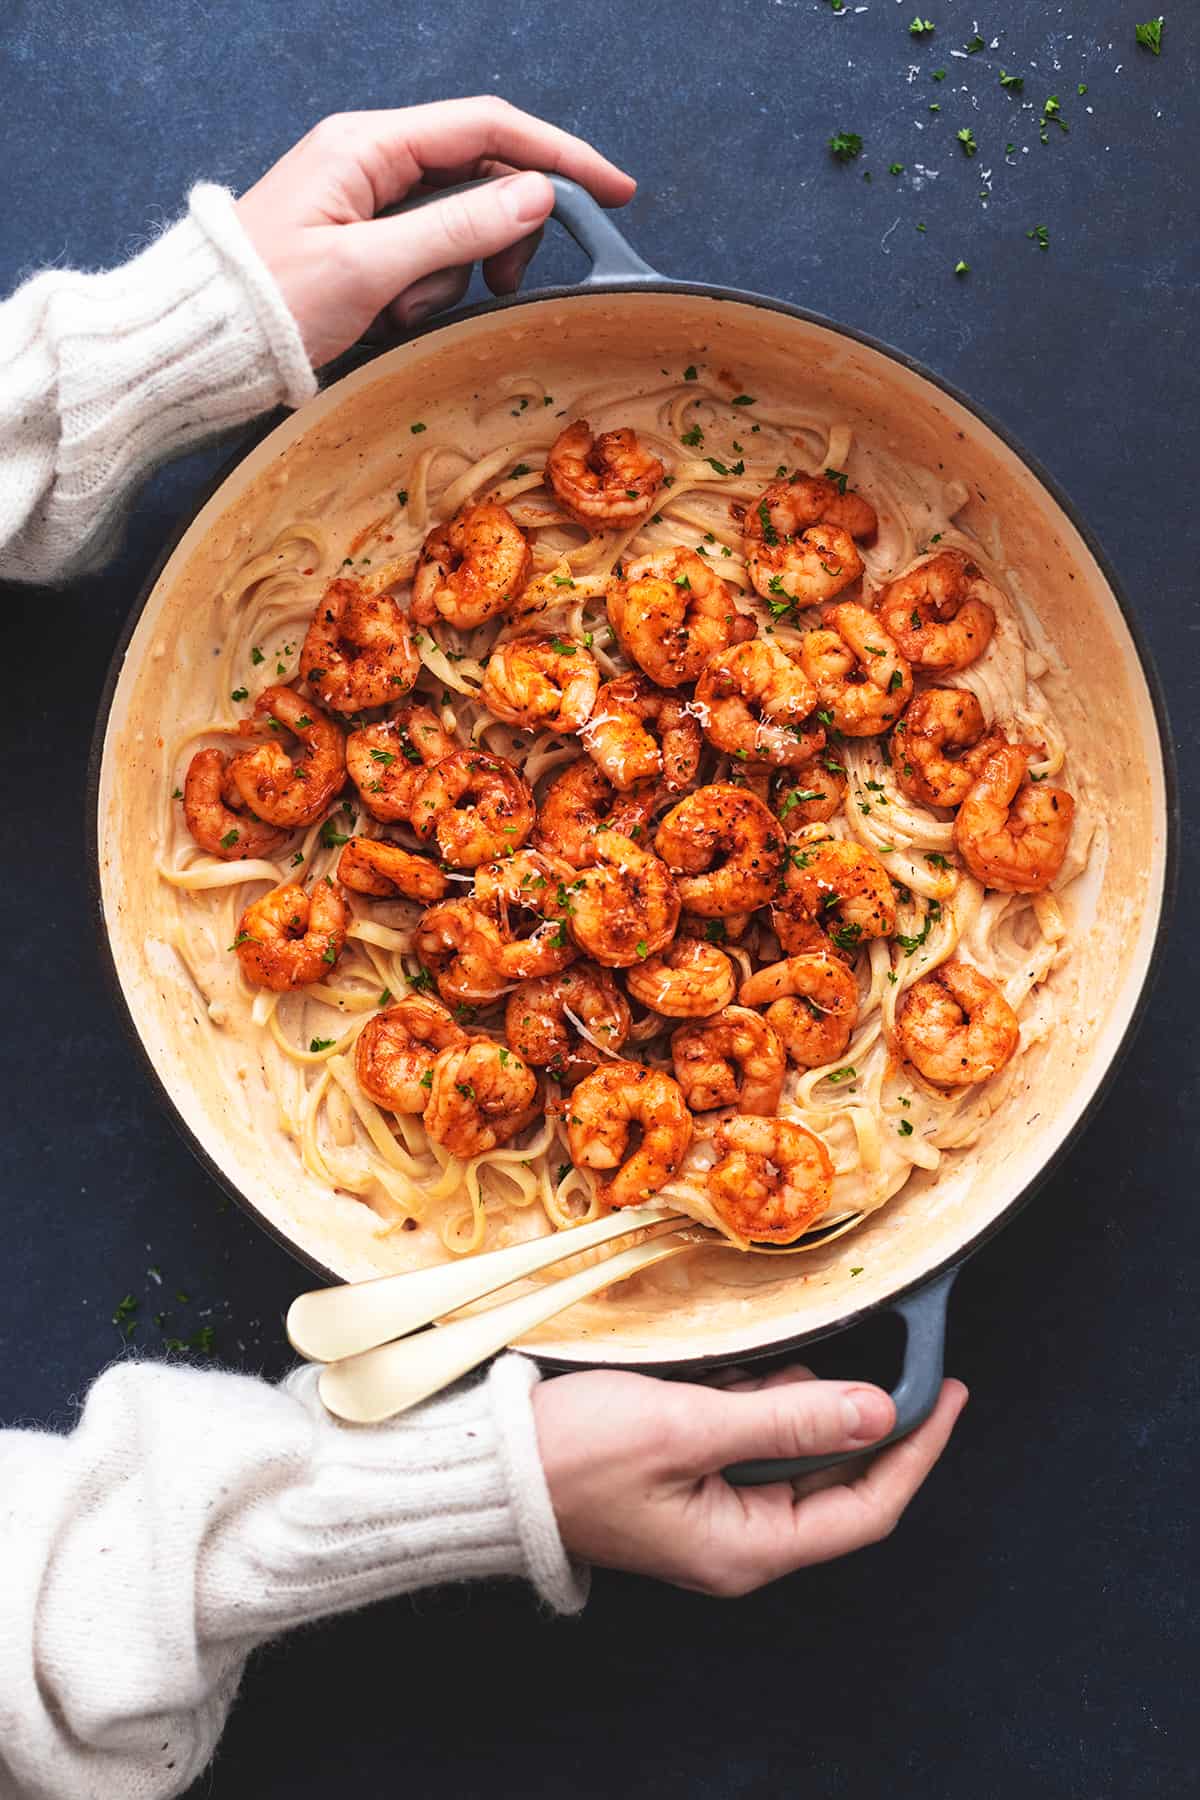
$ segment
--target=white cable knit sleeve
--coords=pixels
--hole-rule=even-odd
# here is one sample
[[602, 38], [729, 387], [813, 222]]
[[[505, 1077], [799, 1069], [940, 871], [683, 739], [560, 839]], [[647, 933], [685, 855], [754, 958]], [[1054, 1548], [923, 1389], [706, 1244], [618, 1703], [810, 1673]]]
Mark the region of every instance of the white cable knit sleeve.
[[0, 579], [50, 582], [99, 563], [110, 553], [125, 505], [152, 465], [283, 403], [295, 408], [314, 393], [317, 385], [295, 324], [273, 279], [239, 224], [231, 193], [203, 183], [190, 194], [188, 213], [124, 266], [102, 274], [52, 269], [34, 276], [0, 306]]
[[0, 1794], [30, 1800], [164, 1800], [191, 1785], [213, 1752], [249, 1651], [285, 1627], [449, 1579], [526, 1575], [549, 1606], [566, 1613], [582, 1607], [586, 1583], [565, 1557], [538, 1454], [531, 1398], [539, 1373], [524, 1357], [506, 1356], [479, 1380], [381, 1427], [347, 1428], [326, 1415], [316, 1394], [316, 1369], [302, 1368], [278, 1388], [250, 1377], [133, 1361], [116, 1364], [98, 1379], [70, 1436], [17, 1430], [0, 1433]]

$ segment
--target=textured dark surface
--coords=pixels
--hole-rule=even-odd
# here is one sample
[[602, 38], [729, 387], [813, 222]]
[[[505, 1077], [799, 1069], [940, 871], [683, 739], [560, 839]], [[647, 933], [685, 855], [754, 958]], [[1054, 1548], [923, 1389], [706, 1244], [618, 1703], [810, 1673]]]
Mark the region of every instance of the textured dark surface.
[[[229, 7], [186, 0], [8, 0], [0, 27], [1, 290], [44, 263], [111, 264], [202, 175], [242, 186], [325, 111], [495, 89], [594, 138], [642, 180], [625, 225], [640, 250], [670, 274], [772, 291], [863, 327], [925, 360], [995, 412], [1060, 478], [1100, 534], [1145, 622], [1181, 732], [1185, 804], [1196, 783], [1195, 533], [1197, 200], [1191, 137], [1200, 32], [1184, 7], [1169, 11], [1160, 60], [1133, 46], [1133, 23], [1149, 8], [1108, 0], [1008, 0], [989, 14], [956, 0], [930, 0], [934, 38], [910, 39], [911, 0], [873, 0], [865, 10], [752, 0], [710, 14], [693, 4], [566, 6], [382, 8], [357, 0]], [[1088, 1800], [1183, 1793], [1197, 1753], [1189, 1577], [1196, 1480], [1196, 957], [1184, 933], [1200, 870], [1186, 849], [1176, 938], [1146, 1026], [1099, 1117], [1048, 1190], [963, 1273], [952, 1304], [948, 1365], [974, 1392], [952, 1450], [889, 1543], [732, 1606], [605, 1575], [580, 1622], [546, 1623], [518, 1589], [438, 1593], [307, 1631], [254, 1663], [215, 1769], [196, 1790], [226, 1800], [292, 1800], [344, 1791], [432, 1795], [897, 1796]], [[144, 1353], [170, 1335], [212, 1324], [222, 1360], [276, 1374], [287, 1364], [279, 1320], [305, 1274], [229, 1206], [172, 1135], [117, 1027], [94, 945], [82, 849], [83, 764], [104, 667], [125, 613], [164, 537], [213, 463], [210, 455], [161, 473], [138, 498], [124, 552], [108, 574], [56, 597], [9, 593], [5, 1059], [7, 1239], [0, 1310], [0, 1416], [63, 1423], [92, 1374], [121, 1348], [109, 1316], [127, 1291], [139, 1300]], [[822, 1352], [822, 1369], [865, 1373], [880, 1366], [878, 1335]], [[863, 158], [838, 167], [824, 146], [835, 128], [863, 134]], [[1071, 129], [1040, 144], [1036, 116], [1053, 92]], [[536, 269], [569, 279], [579, 260], [557, 237]], [[1024, 76], [1026, 109], [998, 86], [1001, 66]], [[994, 49], [958, 58], [977, 24]], [[965, 124], [980, 144], [970, 160], [954, 139]], [[1050, 230], [1045, 254], [1025, 234], [1039, 222]]]

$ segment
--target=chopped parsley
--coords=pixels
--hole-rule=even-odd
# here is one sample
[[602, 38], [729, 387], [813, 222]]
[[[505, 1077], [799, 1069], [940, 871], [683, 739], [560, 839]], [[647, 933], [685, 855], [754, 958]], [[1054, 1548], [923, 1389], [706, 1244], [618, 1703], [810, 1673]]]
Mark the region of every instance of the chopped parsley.
[[182, 790], [177, 787], [172, 791], [171, 799], [178, 800], [183, 798]]
[[836, 484], [840, 495], [845, 495], [847, 491], [848, 476], [846, 472], [833, 467], [825, 467], [825, 477]]
[[331, 935], [327, 940], [327, 944], [321, 960], [327, 965], [331, 967], [337, 962], [339, 951], [335, 938]]
[[639, 939], [635, 947], [636, 953], [640, 959], [645, 959], [648, 954], [648, 945], [645, 939]]
[[332, 1047], [336, 1043], [336, 1039], [326, 1039], [314, 1037], [310, 1040], [309, 1053], [319, 1053]]
[[132, 1294], [127, 1294], [117, 1303], [112, 1316], [112, 1322], [119, 1330], [124, 1340], [128, 1342], [136, 1328], [137, 1322], [134, 1318], [140, 1304]]
[[1148, 49], [1157, 57], [1161, 52], [1161, 37], [1163, 25], [1163, 16], [1156, 19], [1135, 25], [1135, 40], [1138, 46]]
[[248, 689], [244, 686], [236, 688], [232, 691], [230, 697], [232, 701], [237, 702], [245, 701], [248, 697]]
[[968, 127], [963, 127], [955, 134], [962, 147], [965, 154], [969, 157], [976, 155], [978, 147], [972, 129]]
[[897, 176], [905, 171], [905, 165], [894, 162], [889, 167], [889, 173], [893, 176]]
[[851, 951], [857, 948], [862, 936], [862, 927], [853, 923], [847, 923], [838, 926], [831, 930], [830, 935], [832, 941], [840, 950]]
[[377, 763], [386, 766], [396, 762], [396, 754], [379, 748], [372, 748], [369, 753], [372, 760]]
[[415, 422], [410, 425], [410, 432], [414, 435], [422, 434], [427, 428], [423, 422]]
[[246, 943], [258, 943], [259, 941], [250, 933], [246, 931], [239, 931], [233, 942], [229, 947], [231, 951], [236, 950], [242, 945]]
[[950, 866], [949, 862], [945, 855], [938, 853], [927, 853], [925, 860], [932, 866], [944, 870], [948, 870]]
[[230, 849], [240, 840], [240, 832], [235, 828], [231, 828], [220, 840], [222, 848]]
[[756, 403], [755, 398], [744, 394], [733, 397], [731, 404], [735, 406], [750, 406]]
[[256, 646], [251, 648], [250, 657], [252, 664], [256, 666], [262, 663], [265, 659], [265, 655], [260, 647]]
[[424, 1070], [419, 1079], [418, 1084], [427, 1089], [431, 1089], [433, 1080], [433, 1071], [431, 1067]]
[[928, 19], [922, 19], [918, 14], [911, 22], [908, 29], [911, 36], [918, 38], [934, 33], [935, 28], [934, 22]]
[[682, 435], [680, 440], [682, 444], [688, 447], [699, 447], [703, 441], [703, 434], [699, 425], [694, 425]]
[[831, 1085], [839, 1085], [856, 1079], [856, 1069], [852, 1064], [830, 1072], [826, 1079]]
[[965, 260], [959, 260], [954, 267], [954, 274], [960, 277], [969, 272], [970, 265]]
[[1022, 93], [1024, 88], [1024, 78], [1001, 69], [999, 73], [999, 82], [1002, 88], [1018, 94]]
[[698, 379], [697, 370], [695, 365], [690, 365], [683, 371], [683, 379], [688, 382], [693, 382]]
[[979, 53], [985, 49], [985, 39], [977, 33], [965, 44], [964, 49], [968, 55]]
[[522, 463], [518, 463], [510, 470], [509, 479], [516, 479], [524, 476], [532, 472], [530, 465]]
[[390, 988], [385, 987], [381, 992], [378, 998], [377, 1005], [381, 1007], [386, 1007], [391, 1001], [393, 997]]
[[932, 79], [939, 82], [944, 81], [947, 72], [944, 68], [932, 71]]
[[562, 656], [573, 656], [579, 648], [576, 644], [555, 638], [551, 640], [550, 647], [555, 654]]
[[1029, 229], [1026, 233], [1027, 238], [1035, 240], [1038, 248], [1042, 250], [1048, 250], [1049, 245], [1048, 226], [1041, 224]]
[[898, 1122], [897, 1128], [898, 1134], [903, 1137], [907, 1137], [913, 1135], [913, 1127], [911, 1121], [904, 1119]]
[[396, 496], [397, 502], [399, 506], [403, 507], [407, 506], [409, 495], [407, 489], [402, 489], [397, 491]]
[[327, 848], [336, 848], [344, 845], [350, 841], [349, 836], [336, 830], [332, 819], [327, 819], [322, 826], [320, 834], [320, 843]]
[[836, 160], [844, 162], [854, 159], [862, 152], [863, 140], [859, 133], [838, 130], [829, 138], [829, 148]]

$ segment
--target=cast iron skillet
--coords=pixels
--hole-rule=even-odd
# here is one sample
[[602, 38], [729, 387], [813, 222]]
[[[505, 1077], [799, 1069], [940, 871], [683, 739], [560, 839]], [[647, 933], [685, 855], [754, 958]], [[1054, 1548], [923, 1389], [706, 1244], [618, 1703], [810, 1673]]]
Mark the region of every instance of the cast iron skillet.
[[[1176, 888], [1179, 826], [1177, 784], [1170, 729], [1159, 677], [1135, 614], [1095, 536], [1057, 483], [998, 421], [945, 380], [899, 350], [822, 315], [752, 291], [673, 281], [645, 262], [586, 191], [561, 176], [551, 176], [557, 197], [553, 215], [590, 259], [591, 269], [577, 286], [539, 289], [537, 301], [567, 298], [578, 292], [652, 291], [740, 302], [816, 324], [881, 354], [934, 385], [972, 413], [1016, 455], [1072, 522], [1099, 566], [1117, 602], [1134, 643], [1153, 706], [1163, 764], [1166, 801], [1166, 858], [1158, 935], [1142, 988], [1121, 1042], [1074, 1129], [1028, 1185], [966, 1245], [897, 1294], [846, 1315], [834, 1325], [762, 1346], [743, 1358], [772, 1356], [838, 1333], [877, 1313], [896, 1313], [904, 1323], [906, 1335], [902, 1375], [893, 1391], [896, 1425], [876, 1449], [906, 1435], [926, 1419], [934, 1407], [942, 1380], [947, 1303], [962, 1263], [1021, 1209], [1059, 1168], [1106, 1095], [1144, 1017], [1152, 981], [1157, 972]], [[250, 433], [182, 520], [144, 583], [117, 644], [104, 685], [88, 763], [87, 796], [87, 867], [103, 962], [121, 1018], [157, 1096], [191, 1150], [210, 1175], [263, 1229], [326, 1280], [340, 1278], [299, 1251], [228, 1178], [189, 1131], [149, 1058], [125, 1000], [104, 921], [100, 881], [98, 799], [104, 742], [116, 685], [133, 630], [165, 564], [194, 517], [241, 459], [280, 420], [276, 414]], [[800, 1475], [847, 1460], [841, 1455], [741, 1463], [725, 1472], [734, 1483], [750, 1485]], [[525, 304], [521, 296], [506, 296], [454, 313], [454, 321]], [[335, 379], [387, 346], [354, 350], [334, 371]], [[712, 1368], [711, 1357], [672, 1365], [666, 1372], [683, 1375]], [[449, 320], [439, 317], [408, 335], [417, 338], [440, 329]]]

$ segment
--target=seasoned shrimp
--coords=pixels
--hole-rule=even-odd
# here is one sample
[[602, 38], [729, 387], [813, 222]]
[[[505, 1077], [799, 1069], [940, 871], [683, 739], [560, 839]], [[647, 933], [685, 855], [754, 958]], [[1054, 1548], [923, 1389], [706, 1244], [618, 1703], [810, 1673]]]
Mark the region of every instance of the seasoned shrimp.
[[829, 479], [798, 472], [772, 482], [754, 503], [742, 510], [741, 503], [733, 503], [734, 517], [740, 519], [745, 537], [771, 545], [772, 540], [786, 540], [814, 525], [825, 524], [838, 527], [855, 539], [868, 539], [875, 535], [878, 523], [875, 507], [856, 490], [847, 490], [844, 476], [837, 485]]
[[734, 971], [730, 958], [716, 946], [696, 938], [677, 938], [657, 954], [628, 969], [626, 983], [629, 993], [644, 1006], [671, 1018], [706, 1017], [718, 1011], [732, 999], [735, 989]]
[[1006, 1065], [1019, 1045], [1018, 1019], [1000, 989], [971, 965], [952, 959], [917, 981], [904, 994], [897, 1010], [896, 1027], [901, 1052], [926, 1079], [940, 1086], [955, 1087], [986, 1081]]
[[822, 1141], [797, 1123], [740, 1114], [721, 1122], [711, 1134], [720, 1159], [708, 1170], [707, 1193], [716, 1214], [734, 1233], [748, 1241], [787, 1244], [799, 1238], [827, 1212], [832, 1195], [833, 1165]]
[[625, 655], [659, 686], [669, 688], [696, 681], [710, 655], [756, 635], [757, 621], [737, 610], [727, 586], [708, 562], [694, 551], [679, 546], [642, 557], [626, 565], [622, 576], [610, 579], [606, 592], [607, 614]]
[[274, 825], [290, 829], [314, 823], [343, 788], [346, 776], [345, 744], [341, 728], [314, 705], [286, 686], [273, 686], [262, 691], [255, 704], [253, 719], [240, 721], [239, 730], [245, 736], [261, 737], [261, 719], [268, 717], [298, 737], [303, 747], [294, 762], [278, 741], [261, 742], [256, 749], [238, 754], [230, 765], [228, 776], [244, 803], [258, 817]]
[[870, 849], [851, 841], [822, 837], [816, 827], [815, 834], [794, 841], [785, 877], [787, 888], [798, 895], [803, 909], [828, 932], [839, 948], [848, 949], [867, 939], [892, 936], [896, 926], [896, 898], [889, 876], [881, 861]]
[[1008, 892], [1034, 893], [1049, 887], [1061, 869], [1071, 835], [1076, 802], [1066, 790], [1033, 784], [1022, 786], [1031, 752], [1028, 746], [1004, 743], [988, 755], [960, 807], [954, 823], [954, 842], [971, 873], [986, 886]]
[[565, 512], [579, 524], [589, 530], [621, 530], [633, 524], [650, 511], [664, 474], [664, 464], [641, 445], [635, 432], [627, 427], [609, 431], [594, 439], [588, 422], [577, 419], [562, 430], [548, 453], [545, 472], [548, 486]]
[[489, 1039], [478, 1037], [442, 1050], [435, 1059], [423, 1124], [430, 1137], [458, 1158], [476, 1157], [512, 1139], [541, 1114], [542, 1106], [537, 1077], [519, 1056]]
[[445, 897], [448, 884], [445, 874], [428, 859], [415, 854], [389, 841], [356, 835], [351, 837], [343, 849], [338, 864], [338, 879], [346, 887], [357, 892], [381, 898], [405, 897], [428, 905]]
[[280, 993], [319, 981], [329, 976], [344, 947], [348, 917], [347, 910], [338, 888], [328, 878], [316, 882], [309, 892], [294, 883], [284, 883], [250, 904], [241, 916], [233, 945], [247, 981]]
[[785, 1050], [773, 1025], [748, 1007], [729, 1005], [715, 1018], [675, 1030], [670, 1043], [675, 1076], [691, 1111], [701, 1112], [732, 1105], [739, 1113], [773, 1115], [780, 1099], [786, 1068]]
[[534, 850], [522, 850], [511, 856], [481, 865], [475, 871], [473, 903], [495, 921], [501, 944], [495, 955], [497, 970], [508, 980], [522, 980], [555, 973], [574, 961], [578, 952], [567, 931], [566, 920], [571, 911], [578, 874], [571, 864]]
[[861, 577], [864, 566], [851, 530], [818, 508], [816, 518], [811, 490], [829, 488], [833, 504], [863, 525], [867, 513], [859, 515], [858, 508], [866, 508], [871, 520], [870, 530], [856, 535], [869, 535], [874, 529], [874, 511], [857, 495], [839, 496], [831, 484], [803, 476], [772, 484], [742, 515], [743, 542], [747, 571], [756, 590], [764, 598], [785, 606], [788, 601], [808, 607], [831, 599]]
[[630, 1010], [611, 973], [589, 962], [578, 962], [559, 973], [522, 982], [507, 999], [504, 1029], [509, 1046], [531, 1065], [545, 1067], [556, 1080], [576, 1081], [602, 1061], [606, 1052], [616, 1055], [625, 1043], [631, 1028]]
[[[680, 1088], [669, 1075], [631, 1062], [618, 1062], [601, 1065], [577, 1086], [567, 1107], [567, 1138], [571, 1159], [578, 1168], [618, 1172], [601, 1187], [601, 1198], [612, 1207], [641, 1204], [651, 1199], [676, 1172], [692, 1140], [692, 1120]], [[629, 1155], [632, 1126], [641, 1127], [640, 1145]]]
[[471, 868], [519, 848], [529, 836], [536, 815], [531, 790], [514, 765], [505, 759], [473, 749], [459, 748], [425, 771], [412, 789], [410, 818], [414, 829], [423, 840], [435, 836], [443, 860], [456, 867]]
[[422, 772], [453, 752], [458, 746], [442, 727], [435, 713], [421, 705], [406, 705], [395, 710], [389, 721], [372, 724], [351, 733], [346, 742], [347, 768], [367, 812], [382, 822], [409, 821], [413, 793]]
[[420, 672], [420, 662], [407, 616], [389, 594], [370, 594], [357, 579], [340, 577], [331, 581], [315, 611], [301, 650], [300, 674], [325, 705], [342, 714], [389, 704], [411, 691]]
[[466, 1043], [468, 1034], [454, 1021], [449, 1011], [429, 995], [410, 995], [371, 1018], [356, 1039], [354, 1060], [357, 1082], [365, 1094], [378, 1105], [395, 1113], [420, 1114], [426, 1110], [435, 1058], [443, 1050]]
[[191, 759], [184, 779], [183, 802], [185, 821], [192, 836], [200, 847], [226, 862], [267, 856], [284, 841], [285, 834], [272, 826], [246, 815], [242, 798], [228, 775], [230, 760], [217, 749], [209, 748], [197, 752]]
[[693, 709], [710, 741], [729, 755], [778, 766], [801, 767], [825, 746], [825, 730], [811, 717], [817, 705], [817, 692], [800, 666], [776, 644], [757, 638], [710, 657], [697, 682]]
[[771, 784], [771, 805], [789, 838], [805, 826], [827, 822], [841, 810], [846, 788], [845, 767], [832, 755], [825, 753], [784, 774], [775, 775]]
[[564, 733], [578, 733], [592, 712], [600, 686], [599, 671], [593, 656], [581, 642], [533, 635], [513, 638], [495, 647], [488, 662], [479, 698], [495, 716], [515, 726]]
[[995, 614], [989, 603], [972, 590], [982, 581], [979, 569], [957, 550], [943, 550], [889, 583], [878, 598], [878, 617], [905, 657], [917, 669], [952, 671], [962, 669], [980, 656], [990, 642], [995, 624]]
[[619, 794], [590, 757], [584, 755], [561, 771], [548, 786], [539, 810], [532, 840], [535, 847], [563, 857], [580, 869], [595, 861], [595, 834], [606, 827], [636, 841], [643, 837], [654, 810], [654, 793], [649, 786]]
[[429, 625], [442, 618], [459, 630], [470, 631], [506, 610], [517, 598], [528, 580], [532, 561], [528, 541], [503, 504], [483, 502], [463, 508], [453, 519], [434, 528], [424, 540], [413, 581], [411, 615], [416, 622]]
[[783, 865], [784, 836], [766, 804], [749, 791], [731, 784], [710, 784], [689, 793], [662, 820], [655, 836], [655, 849], [674, 874], [682, 905], [690, 912], [705, 917], [723, 917], [753, 911], [775, 894]]
[[591, 716], [580, 732], [581, 742], [612, 785], [624, 793], [644, 782], [658, 777], [669, 792], [684, 791], [695, 777], [701, 749], [701, 730], [686, 701], [667, 690], [659, 689], [639, 674], [615, 678], [601, 686]]
[[512, 984], [499, 969], [503, 943], [496, 923], [470, 899], [450, 899], [430, 908], [422, 917], [415, 933], [414, 947], [422, 965], [432, 973], [442, 998], [456, 1005], [481, 1003], [499, 998]]
[[758, 970], [742, 983], [738, 998], [743, 1007], [766, 1007], [766, 1016], [792, 1061], [805, 1068], [821, 1067], [840, 1056], [853, 1033], [858, 1011], [858, 985], [851, 971], [833, 955], [819, 953], [793, 954], [777, 964]]
[[898, 785], [909, 797], [930, 806], [957, 807], [965, 798], [991, 752], [1007, 742], [1002, 731], [985, 732], [984, 714], [976, 695], [965, 689], [932, 687], [916, 695], [890, 740], [890, 757]]
[[[827, 924], [810, 913], [801, 894], [790, 888], [771, 904], [770, 915], [772, 927], [785, 956], [817, 954], [834, 956], [849, 965], [854, 963], [858, 939], [853, 930], [844, 936], [844, 942], [833, 942]], [[842, 939], [843, 934], [835, 915], [831, 915], [829, 922]]]
[[874, 613], [851, 601], [830, 607], [824, 615], [824, 628], [807, 632], [800, 641], [800, 663], [816, 689], [823, 709], [827, 709], [837, 730], [847, 737], [875, 736], [887, 730], [899, 716], [912, 694], [912, 670]]
[[680, 913], [679, 895], [668, 868], [659, 858], [613, 830], [599, 831], [594, 838], [595, 863], [583, 870], [577, 880], [568, 922], [570, 932], [587, 955], [607, 967], [633, 966], [662, 949], [673, 937]]

